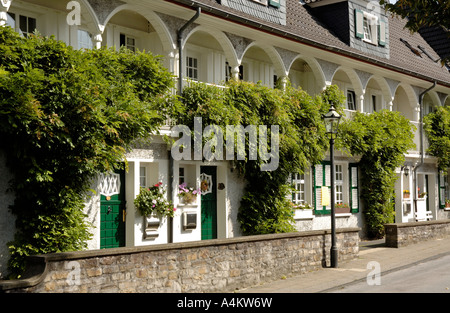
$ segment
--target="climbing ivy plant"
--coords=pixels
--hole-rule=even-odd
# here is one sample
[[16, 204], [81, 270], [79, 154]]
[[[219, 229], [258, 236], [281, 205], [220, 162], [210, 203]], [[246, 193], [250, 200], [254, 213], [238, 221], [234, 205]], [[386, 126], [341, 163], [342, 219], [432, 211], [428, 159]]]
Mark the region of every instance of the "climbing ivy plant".
[[361, 187], [360, 195], [364, 205], [364, 213], [368, 236], [374, 238], [381, 238], [384, 234], [384, 224], [394, 222], [394, 211], [395, 182], [397, 178], [395, 171], [397, 167], [401, 166], [404, 162], [407, 151], [415, 147], [413, 140], [415, 126], [398, 112], [384, 110], [373, 114], [356, 113], [352, 119], [344, 120], [340, 128], [337, 145], [342, 149], [349, 151], [352, 155], [360, 157], [359, 167], [361, 175], [360, 181]]
[[440, 170], [445, 170], [450, 167], [450, 108], [446, 106], [444, 107], [439, 107], [436, 111], [429, 114], [424, 117], [424, 129], [429, 141], [429, 148], [426, 150], [429, 154], [438, 158], [438, 165]]
[[25, 255], [84, 249], [90, 236], [84, 212], [84, 203], [93, 179], [98, 173], [112, 170], [119, 167], [134, 139], [147, 136], [152, 131], [157, 130], [169, 113], [177, 111], [166, 95], [173, 83], [171, 75], [160, 63], [159, 59], [147, 53], [133, 53], [125, 49], [118, 52], [111, 49], [78, 51], [60, 41], [36, 35], [25, 39], [8, 27], [0, 27], [0, 124], [1, 148], [6, 154], [7, 164], [15, 175], [10, 186], [15, 195], [15, 202], [10, 208], [16, 219], [17, 232], [13, 241], [9, 245], [11, 255], [9, 267], [14, 277], [19, 277], [25, 266]]
[[259, 84], [244, 82], [230, 82], [225, 89], [199, 84], [194, 84], [184, 89], [183, 100], [186, 107], [186, 113], [181, 122], [192, 129], [194, 117], [202, 117], [203, 125], [217, 125], [221, 127], [225, 142], [226, 125], [267, 125], [269, 130], [270, 125], [279, 125], [279, 163], [277, 169], [273, 171], [261, 171], [261, 164], [265, 162], [258, 156], [257, 160], [247, 159], [235, 162], [237, 171], [244, 177], [247, 183], [238, 214], [238, 220], [245, 235], [285, 232], [295, 231], [291, 202], [288, 196], [291, 191], [288, 179], [290, 173], [302, 173], [311, 166], [322, 161], [328, 148], [328, 143], [321, 115], [329, 110], [329, 101], [334, 101], [340, 109], [344, 99], [343, 95], [336, 86], [328, 87], [319, 97], [312, 98], [305, 91], [289, 87], [285, 90], [267, 88]]

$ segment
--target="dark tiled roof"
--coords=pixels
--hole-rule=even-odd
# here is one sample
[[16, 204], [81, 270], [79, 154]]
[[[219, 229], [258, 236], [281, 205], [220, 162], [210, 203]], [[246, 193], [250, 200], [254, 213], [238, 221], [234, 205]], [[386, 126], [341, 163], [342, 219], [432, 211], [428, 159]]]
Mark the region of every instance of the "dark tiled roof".
[[440, 58], [424, 38], [418, 33], [412, 34], [404, 27], [406, 23], [403, 19], [399, 18], [390, 17], [389, 21], [390, 59], [378, 57], [351, 47], [346, 43], [341, 40], [318, 19], [311, 14], [298, 0], [286, 0], [287, 9], [286, 12], [286, 25], [280, 25], [262, 20], [250, 15], [219, 4], [216, 0], [168, 0], [174, 2], [182, 2], [186, 4], [196, 3], [207, 6], [210, 14], [214, 14], [227, 13], [229, 18], [245, 19], [249, 25], [261, 25], [265, 26], [265, 30], [279, 35], [284, 33], [285, 35], [305, 43], [310, 44], [345, 55], [346, 55], [396, 70], [408, 73], [421, 78], [431, 80], [436, 80], [440, 83], [450, 87], [450, 74], [448, 70], [439, 63], [441, 62], [436, 63], [424, 54], [421, 57], [416, 55], [404, 42], [408, 42], [411, 46], [417, 49], [419, 45], [424, 48], [435, 59]]

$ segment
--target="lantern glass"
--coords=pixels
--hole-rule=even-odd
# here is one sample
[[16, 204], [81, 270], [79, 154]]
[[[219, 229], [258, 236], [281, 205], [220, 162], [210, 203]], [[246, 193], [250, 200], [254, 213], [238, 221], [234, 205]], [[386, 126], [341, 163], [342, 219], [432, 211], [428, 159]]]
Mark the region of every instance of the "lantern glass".
[[336, 112], [333, 105], [332, 105], [328, 113], [323, 116], [325, 124], [327, 134], [334, 135], [337, 133], [341, 116]]

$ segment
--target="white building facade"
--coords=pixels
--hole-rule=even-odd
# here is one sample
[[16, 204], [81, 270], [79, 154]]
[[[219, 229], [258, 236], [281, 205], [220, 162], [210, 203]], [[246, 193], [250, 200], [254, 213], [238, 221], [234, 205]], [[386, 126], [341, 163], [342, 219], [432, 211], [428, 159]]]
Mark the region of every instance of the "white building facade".
[[[440, 106], [450, 105], [450, 72], [432, 59], [440, 58], [425, 39], [404, 29], [404, 21], [390, 17], [371, 2], [360, 0], [339, 1], [259, 0], [189, 0], [80, 0], [76, 1], [32, 0], [2, 0], [0, 4], [0, 25], [10, 25], [25, 36], [36, 29], [44, 36], [52, 35], [77, 49], [125, 46], [132, 50], [144, 50], [163, 57], [164, 66], [176, 76], [208, 84], [223, 85], [228, 79], [240, 79], [274, 87], [276, 82], [281, 82], [281, 87], [289, 81], [295, 87], [301, 87], [313, 96], [334, 83], [347, 95], [346, 116], [350, 119], [353, 111], [370, 113], [384, 109], [400, 112], [416, 126], [420, 126], [420, 110], [419, 95], [436, 83], [423, 97], [424, 114]], [[170, 156], [170, 149], [160, 136], [155, 136], [150, 144], [141, 144], [127, 154], [129, 169], [126, 173], [104, 175], [98, 183], [98, 194], [88, 200], [86, 207], [90, 220], [95, 226], [93, 239], [89, 244], [90, 249], [124, 246], [133, 246], [241, 236], [237, 213], [245, 182], [234, 172], [232, 162], [174, 161]], [[447, 174], [438, 172], [436, 159], [424, 153], [424, 163], [417, 171], [417, 181], [412, 173], [421, 161], [420, 132], [418, 128], [415, 138], [418, 147], [407, 154], [405, 164], [397, 170], [396, 199], [396, 222], [449, 218], [450, 214], [444, 203], [449, 193]], [[313, 206], [314, 210], [294, 212], [298, 230], [330, 229], [329, 208], [320, 206], [319, 196], [323, 186], [329, 186], [330, 164], [325, 160], [303, 175], [292, 174], [292, 181], [297, 191], [293, 195], [293, 203], [300, 205], [306, 202]], [[347, 203], [350, 207], [347, 212], [337, 214], [337, 227], [363, 227], [362, 209], [359, 197], [357, 160], [338, 153], [335, 161], [337, 203]], [[155, 221], [142, 217], [136, 212], [133, 202], [141, 187], [151, 186], [159, 182], [172, 187], [169, 196], [177, 209], [172, 221]], [[184, 182], [197, 189], [205, 179], [209, 182], [208, 189], [191, 204], [182, 204], [178, 196], [178, 185]], [[416, 208], [414, 192], [408, 199], [402, 191], [418, 189], [429, 194]], [[104, 229], [109, 214], [116, 214], [121, 222], [117, 229]], [[214, 212], [202, 212], [202, 201], [209, 193], [212, 198]], [[2, 204], [0, 211], [0, 220], [9, 225], [12, 218]], [[10, 231], [0, 238], [1, 250], [12, 237]], [[161, 134], [170, 134], [169, 126], [161, 130]], [[418, 54], [419, 45], [426, 53]], [[209, 233], [204, 232], [208, 226], [213, 228]], [[179, 30], [186, 26], [181, 36]]]

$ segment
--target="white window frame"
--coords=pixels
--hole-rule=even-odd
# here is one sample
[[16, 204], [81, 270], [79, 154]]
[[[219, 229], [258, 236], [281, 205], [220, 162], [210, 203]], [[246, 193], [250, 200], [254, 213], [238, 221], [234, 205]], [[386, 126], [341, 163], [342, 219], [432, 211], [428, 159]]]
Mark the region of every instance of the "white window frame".
[[294, 187], [294, 190], [292, 194], [292, 202], [296, 205], [301, 206], [305, 204], [306, 200], [306, 191], [305, 174], [292, 173], [291, 175], [293, 187]]
[[367, 42], [371, 44], [378, 45], [378, 17], [372, 14], [365, 12], [363, 12], [363, 22], [364, 36], [363, 41]]
[[345, 180], [344, 173], [344, 164], [340, 163], [336, 164], [335, 165], [335, 193], [336, 197], [335, 198], [335, 203], [338, 204], [344, 203], [345, 196], [344, 189], [344, 184]]
[[184, 74], [187, 76], [185, 77], [195, 81], [199, 81], [199, 71], [200, 71], [199, 67], [200, 59], [194, 56], [188, 55], [187, 55], [185, 60], [186, 62], [185, 69], [186, 73]]
[[[136, 37], [123, 32], [120, 32], [119, 38], [119, 42], [120, 42], [120, 38], [123, 34], [124, 38], [124, 44], [121, 45], [134, 52], [136, 52], [137, 41]], [[129, 44], [129, 40], [132, 40], [133, 42], [133, 44]]]
[[266, 5], [265, 6], [268, 4], [268, 0], [250, 0], [257, 3], [258, 3], [262, 5]]
[[[7, 13], [14, 21], [14, 30], [19, 33], [25, 37], [29, 36], [28, 35], [28, 34], [32, 34], [37, 28], [38, 30], [38, 20], [35, 14], [31, 14], [13, 11], [11, 11]], [[24, 31], [20, 28], [20, 18], [23, 17], [27, 18], [27, 29], [28, 30]], [[30, 18], [35, 20], [35, 29], [30, 32], [28, 28], [28, 23]], [[14, 18], [11, 16], [14, 15]]]
[[140, 187], [144, 187], [143, 188], [147, 187], [147, 168], [145, 166], [141, 166], [139, 170], [139, 181]]
[[[347, 109], [351, 111], [357, 111], [356, 95], [355, 91], [351, 89], [347, 89]], [[352, 100], [353, 108], [350, 108], [349, 103], [349, 99], [352, 98]], [[349, 93], [352, 96], [350, 97], [349, 98]]]

